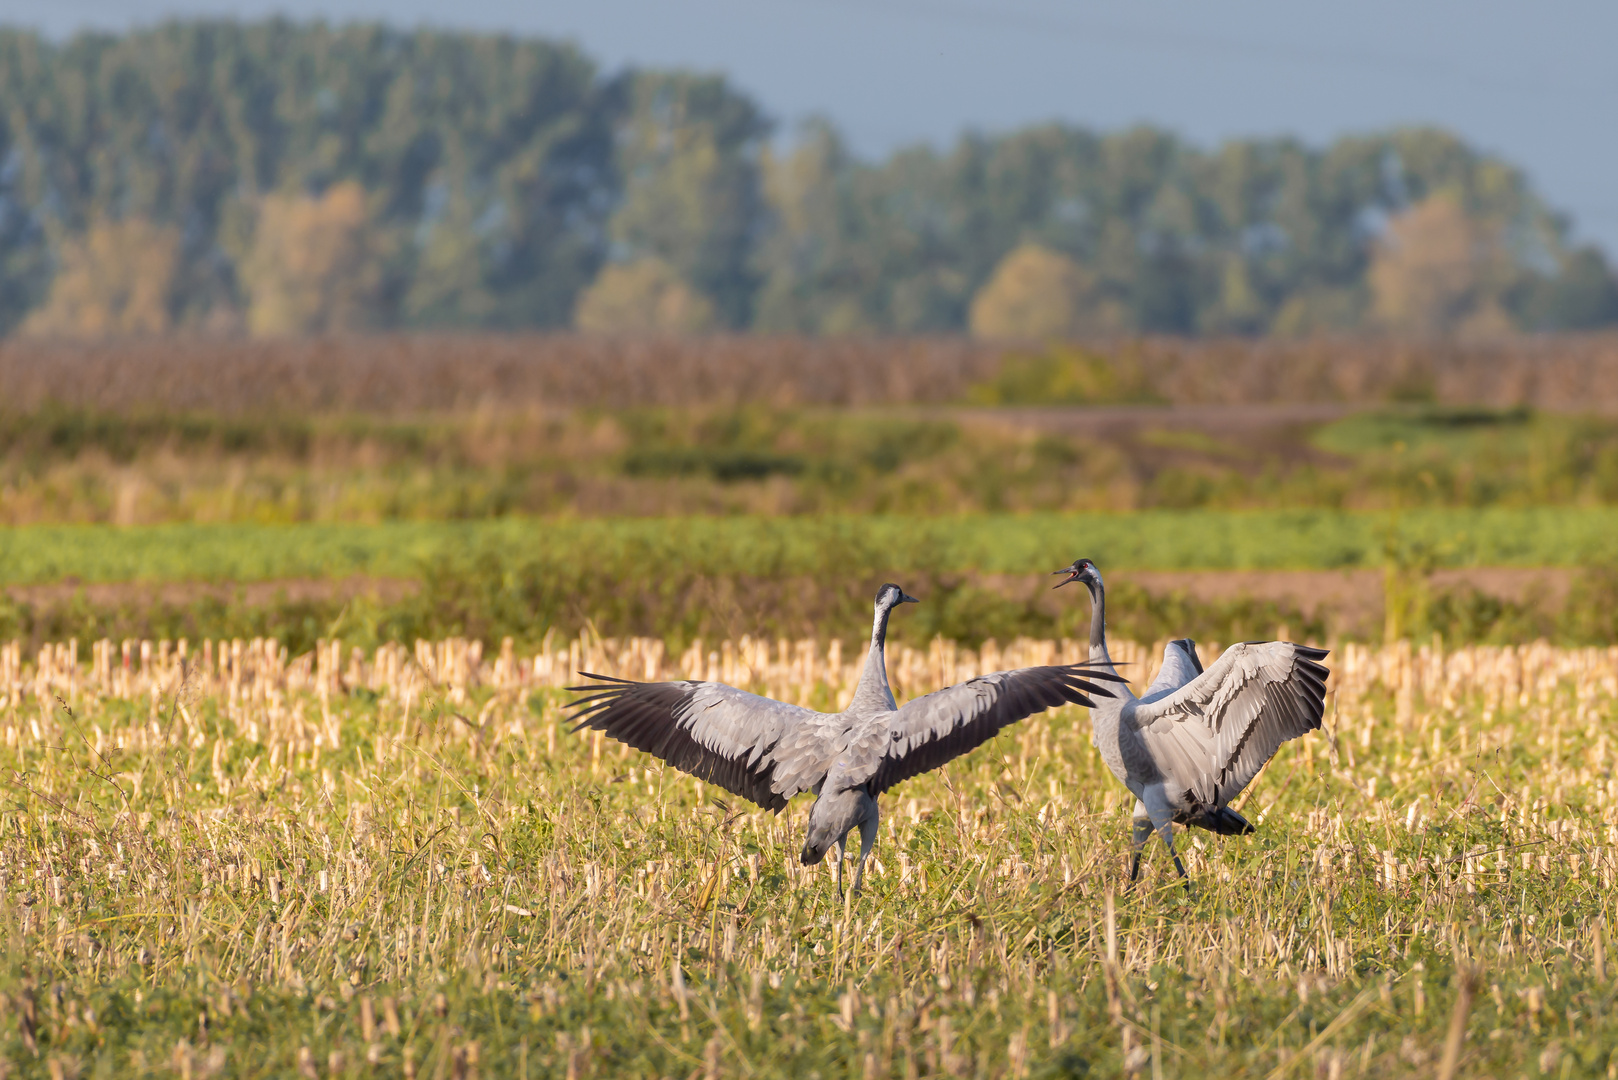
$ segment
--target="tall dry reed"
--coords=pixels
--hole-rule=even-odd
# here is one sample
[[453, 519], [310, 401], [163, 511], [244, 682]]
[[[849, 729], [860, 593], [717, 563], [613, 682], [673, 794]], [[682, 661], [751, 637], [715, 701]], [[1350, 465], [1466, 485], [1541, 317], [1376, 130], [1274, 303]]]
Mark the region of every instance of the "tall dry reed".
[[[1005, 355], [1041, 345], [979, 343], [957, 338], [814, 339], [793, 337], [728, 336], [682, 339], [610, 339], [561, 334], [465, 335], [434, 334], [275, 340], [187, 339], [81, 344], [18, 339], [0, 342], [0, 379], [9, 409], [34, 409], [47, 402], [110, 411], [145, 410], [423, 413], [449, 410], [761, 404], [782, 405], [855, 405], [931, 404], [961, 400], [971, 384], [994, 375]], [[1093, 342], [1092, 351], [1139, 369], [1150, 393], [1175, 404], [1294, 402], [1376, 403], [1403, 397], [1455, 404], [1524, 405], [1556, 410], [1618, 410], [1618, 334], [1537, 336], [1476, 343], [1362, 338], [1301, 341], [1150, 339]]]

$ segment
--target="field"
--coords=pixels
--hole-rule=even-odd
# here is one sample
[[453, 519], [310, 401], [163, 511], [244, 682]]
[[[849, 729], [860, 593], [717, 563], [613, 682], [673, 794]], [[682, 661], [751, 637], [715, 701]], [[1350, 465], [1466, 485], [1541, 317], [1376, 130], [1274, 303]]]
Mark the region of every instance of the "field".
[[[796, 865], [807, 801], [774, 818], [601, 739], [570, 735], [559, 711], [574, 669], [724, 680], [828, 708], [850, 693], [860, 654], [816, 640], [712, 642], [671, 654], [660, 640], [556, 639], [532, 653], [453, 640], [362, 653], [334, 640], [301, 657], [272, 642], [104, 642], [0, 653], [0, 717], [9, 790], [0, 851], [8, 997], [0, 1054], [26, 1075], [778, 1076], [1574, 1076], [1611, 1075], [1618, 1035], [1612, 953], [1615, 667], [1613, 649], [1344, 647], [1335, 654], [1326, 730], [1287, 746], [1255, 783], [1245, 808], [1261, 825], [1253, 838], [1180, 837], [1193, 887], [1183, 890], [1155, 846], [1139, 889], [1123, 892], [1129, 803], [1095, 756], [1081, 709], [1041, 715], [946, 769], [890, 793], [866, 892], [840, 902], [827, 869]], [[900, 700], [977, 671], [1075, 656], [1073, 641], [1024, 641], [972, 651], [947, 642], [896, 650], [889, 663]], [[1158, 646], [1120, 650], [1146, 680]]]
[[[724, 338], [685, 343], [537, 336], [71, 346], [21, 341], [0, 346], [0, 380], [16, 391], [0, 414], [0, 523], [0, 618], [0, 634], [38, 643], [72, 637], [277, 637], [298, 652], [331, 635], [365, 644], [455, 635], [536, 644], [547, 632], [661, 636], [676, 649], [698, 636], [838, 636], [859, 623], [872, 585], [896, 576], [931, 601], [912, 633], [971, 642], [1071, 633], [1070, 609], [1041, 596], [1040, 572], [1083, 551], [1125, 578], [1129, 634], [1236, 638], [1293, 626], [1319, 637], [1604, 643], [1618, 635], [1613, 506], [1618, 505], [1618, 428], [1606, 390], [1618, 365], [1613, 337], [1551, 338], [1491, 346], [1361, 342], [1243, 343], [1152, 340], [1019, 351], [945, 340], [866, 341]], [[1207, 579], [1231, 571], [1359, 571], [1352, 603], [1322, 602], [1345, 586], [1318, 578], [1230, 593]], [[1550, 585], [1499, 584], [1497, 570], [1555, 568]], [[1131, 572], [1205, 574], [1135, 588]]]
[[948, 341], [813, 342], [754, 338], [648, 343], [517, 337], [252, 343], [196, 342], [78, 347], [0, 343], [0, 524], [359, 523], [561, 515], [598, 516], [1052, 513], [1178, 509], [1408, 509], [1611, 505], [1618, 500], [1618, 337], [1533, 340], [1510, 348], [1339, 342], [1284, 345], [1143, 341], [1096, 350], [1003, 351]]
[[[1618, 1076], [1611, 896], [1617, 871], [1618, 337], [1551, 337], [1496, 344], [1135, 341], [1016, 349], [945, 340], [706, 339], [695, 341], [466, 337], [0, 346], [0, 760], [9, 798], [0, 808], [0, 1071], [63, 1078], [133, 1075], [699, 1077]], [[839, 900], [827, 869], [798, 865], [807, 800], [774, 818], [613, 744], [571, 734], [561, 710], [579, 668], [646, 678], [714, 678], [829, 709], [851, 692], [875, 584], [894, 579], [924, 601], [894, 620], [889, 668], [900, 700], [987, 669], [1075, 658], [1089, 610], [1047, 572], [1083, 554], [1108, 572], [1111, 628], [1144, 683], [1167, 636], [1213, 642], [1284, 636], [1334, 647], [1326, 730], [1284, 748], [1248, 793], [1255, 837], [1181, 836], [1193, 888], [1182, 889], [1155, 845], [1141, 887], [1123, 890], [1130, 801], [1096, 758], [1082, 709], [1045, 714], [888, 797], [868, 890]]]
[[[0, 587], [9, 587], [10, 604], [0, 601], [0, 632], [39, 642], [72, 636], [273, 636], [300, 652], [322, 636], [345, 636], [361, 645], [455, 635], [535, 644], [549, 632], [658, 635], [677, 649], [699, 636], [852, 634], [866, 622], [869, 594], [882, 580], [898, 580], [928, 601], [899, 638], [922, 643], [938, 635], [965, 642], [1075, 633], [1084, 612], [1048, 590], [1048, 570], [1082, 554], [1097, 559], [1119, 586], [1119, 630], [1147, 638], [1175, 632], [1230, 639], [1269, 634], [1282, 624], [1325, 638], [1441, 633], [1450, 641], [1510, 641], [1543, 636], [1578, 645], [1612, 640], [1618, 585], [1611, 570], [1618, 511], [1606, 507], [1432, 508], [1393, 513], [1329, 511], [1149, 511], [1130, 514], [1033, 514], [916, 518], [873, 516], [488, 520], [282, 525], [187, 523], [144, 527], [40, 526], [0, 531]], [[1387, 618], [1366, 619], [1310, 593], [1195, 599], [1182, 589], [1153, 593], [1135, 584], [1136, 570], [1350, 572], [1372, 570], [1373, 609], [1386, 608]], [[1443, 588], [1430, 584], [1435, 570], [1561, 567], [1570, 585], [1515, 598], [1490, 595], [1462, 578]], [[243, 586], [262, 582], [250, 601]]]

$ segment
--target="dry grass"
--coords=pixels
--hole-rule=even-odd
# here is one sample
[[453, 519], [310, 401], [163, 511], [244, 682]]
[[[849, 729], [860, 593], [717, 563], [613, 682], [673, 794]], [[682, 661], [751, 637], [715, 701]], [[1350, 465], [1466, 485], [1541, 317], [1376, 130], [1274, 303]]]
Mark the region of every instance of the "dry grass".
[[[958, 338], [823, 339], [751, 336], [650, 340], [533, 334], [384, 336], [266, 341], [183, 339], [86, 345], [19, 339], [0, 343], [0, 377], [10, 409], [31, 410], [47, 402], [114, 412], [143, 409], [246, 413], [359, 412], [405, 414], [447, 411], [662, 406], [929, 404], [962, 400], [972, 384], [994, 375], [1007, 352], [1027, 352], [1029, 345], [976, 343]], [[1527, 405], [1550, 410], [1618, 410], [1618, 334], [1526, 337], [1486, 343], [1422, 342], [1370, 339], [1283, 341], [1152, 339], [1094, 343], [1095, 351], [1138, 372], [1144, 386], [1154, 397], [1181, 405], [1325, 401], [1363, 403], [1416, 398], [1456, 404]]]
[[0, 346], [0, 375], [14, 408], [31, 409], [48, 402], [111, 411], [144, 408], [235, 413], [267, 411], [408, 414], [470, 410], [547, 409], [701, 404], [712, 407], [754, 402], [783, 405], [946, 401], [996, 368], [999, 351], [952, 338], [869, 341], [733, 337], [655, 340], [594, 338], [568, 335], [424, 335], [254, 341], [194, 339], [90, 345], [9, 341]]
[[[0, 650], [0, 737], [11, 799], [0, 822], [0, 920], [7, 950], [1, 1056], [31, 1074], [100, 1075], [729, 1076], [1156, 1075], [1432, 1075], [1453, 1026], [1459, 1075], [1604, 1075], [1617, 1032], [1609, 950], [1618, 794], [1610, 729], [1618, 694], [1618, 649], [1343, 647], [1335, 656], [1327, 731], [1288, 746], [1257, 782], [1246, 809], [1261, 825], [1254, 838], [1181, 840], [1197, 888], [1186, 896], [1154, 848], [1143, 889], [1121, 896], [1129, 801], [1095, 758], [1080, 711], [1041, 715], [941, 773], [911, 782], [889, 797], [867, 894], [839, 904], [825, 869], [796, 864], [806, 802], [775, 819], [610, 743], [568, 735], [557, 706], [579, 667], [642, 677], [713, 677], [827, 707], [849, 694], [860, 657], [814, 641], [729, 641], [671, 656], [657, 640], [551, 640], [533, 656], [456, 640], [358, 653], [332, 641], [299, 658], [272, 642], [103, 643]], [[1075, 657], [1073, 641], [1020, 641], [1005, 647], [896, 649], [891, 670], [901, 699], [989, 668]], [[1119, 650], [1148, 679], [1157, 647]], [[1473, 971], [1478, 994], [1456, 1010]]]

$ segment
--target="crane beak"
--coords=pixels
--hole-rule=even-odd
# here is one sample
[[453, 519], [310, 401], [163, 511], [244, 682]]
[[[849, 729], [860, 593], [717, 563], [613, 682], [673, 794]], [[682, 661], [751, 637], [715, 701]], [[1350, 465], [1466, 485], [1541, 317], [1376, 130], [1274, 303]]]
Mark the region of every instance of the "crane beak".
[[919, 603], [920, 601], [916, 598], [901, 591], [901, 596], [900, 603]]
[[1053, 587], [1053, 589], [1058, 588], [1075, 581], [1080, 580], [1083, 572], [1071, 564], [1070, 566], [1054, 572], [1052, 576], [1065, 574], [1070, 576]]

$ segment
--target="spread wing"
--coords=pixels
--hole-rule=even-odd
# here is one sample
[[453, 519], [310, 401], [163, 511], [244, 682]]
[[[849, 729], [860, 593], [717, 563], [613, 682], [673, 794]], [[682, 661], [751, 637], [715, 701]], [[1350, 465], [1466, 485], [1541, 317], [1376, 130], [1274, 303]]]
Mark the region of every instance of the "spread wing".
[[1281, 745], [1321, 726], [1328, 669], [1320, 663], [1327, 651], [1286, 642], [1234, 644], [1211, 668], [1167, 696], [1135, 703], [1130, 715], [1155, 763], [1176, 796], [1183, 792], [1203, 805], [1224, 805], [1244, 788]]
[[1089, 680], [1124, 681], [1119, 675], [1081, 665], [1031, 667], [987, 674], [912, 700], [888, 717], [888, 735], [879, 756], [873, 756], [867, 787], [874, 796], [911, 777], [936, 768], [986, 742], [1012, 723], [1047, 709], [1068, 704], [1093, 705], [1089, 695], [1111, 696], [1111, 691]]
[[1176, 691], [1203, 673], [1204, 669], [1197, 654], [1194, 641], [1190, 639], [1178, 639], [1165, 644], [1163, 663], [1156, 677], [1150, 686], [1141, 696], [1143, 700], [1152, 700]]
[[661, 759], [672, 766], [775, 812], [781, 810], [796, 793], [817, 789], [834, 754], [833, 741], [842, 728], [834, 716], [749, 693], [721, 683], [691, 681], [643, 683], [580, 672], [598, 684], [568, 688], [586, 695], [569, 704], [577, 731], [588, 727]]

